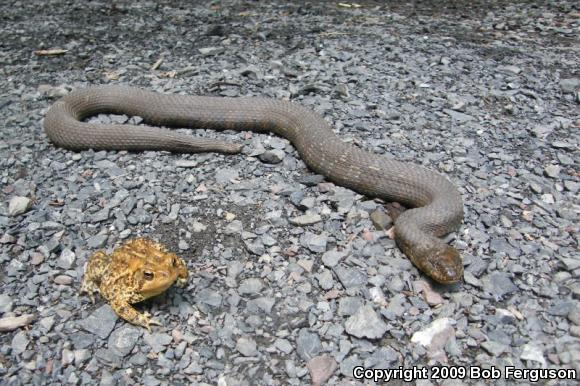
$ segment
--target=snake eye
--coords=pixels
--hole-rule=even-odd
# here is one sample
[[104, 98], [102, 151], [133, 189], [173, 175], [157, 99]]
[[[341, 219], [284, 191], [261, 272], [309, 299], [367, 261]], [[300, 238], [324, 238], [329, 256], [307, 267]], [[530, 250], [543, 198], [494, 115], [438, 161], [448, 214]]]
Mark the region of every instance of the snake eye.
[[143, 274], [144, 279], [149, 281], [154, 279], [154, 273], [150, 271], [144, 271]]

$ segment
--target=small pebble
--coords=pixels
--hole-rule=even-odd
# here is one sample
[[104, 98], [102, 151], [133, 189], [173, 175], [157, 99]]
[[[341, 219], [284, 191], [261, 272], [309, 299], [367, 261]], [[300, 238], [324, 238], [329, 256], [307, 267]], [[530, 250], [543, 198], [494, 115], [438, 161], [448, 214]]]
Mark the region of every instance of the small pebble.
[[29, 210], [32, 204], [32, 202], [29, 198], [16, 196], [12, 198], [9, 202], [8, 207], [8, 215], [14, 217], [22, 214]]

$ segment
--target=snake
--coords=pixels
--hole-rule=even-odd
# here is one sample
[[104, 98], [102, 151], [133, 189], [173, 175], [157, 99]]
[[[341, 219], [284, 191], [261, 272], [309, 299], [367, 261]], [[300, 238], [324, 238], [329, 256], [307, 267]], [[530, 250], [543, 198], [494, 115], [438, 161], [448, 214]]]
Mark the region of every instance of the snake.
[[[46, 135], [56, 146], [75, 151], [89, 150], [117, 150], [138, 151], [153, 150], [183, 153], [212, 152], [235, 154], [242, 150], [243, 145], [213, 139], [194, 137], [170, 128], [181, 127], [273, 133], [290, 141], [309, 168], [337, 185], [351, 189], [363, 195], [388, 202], [398, 202], [408, 208], [395, 218], [393, 235], [397, 246], [418, 269], [436, 282], [450, 284], [459, 281], [463, 275], [463, 261], [457, 249], [443, 241], [442, 237], [456, 230], [463, 220], [463, 204], [461, 195], [455, 185], [442, 175], [418, 164], [399, 161], [385, 155], [374, 153], [342, 140], [323, 116], [295, 102], [263, 97], [227, 97], [168, 94], [122, 85], [102, 85], [78, 89], [57, 100], [47, 111], [43, 124]], [[141, 117], [143, 125], [86, 123], [87, 118], [97, 114], [120, 114]]]

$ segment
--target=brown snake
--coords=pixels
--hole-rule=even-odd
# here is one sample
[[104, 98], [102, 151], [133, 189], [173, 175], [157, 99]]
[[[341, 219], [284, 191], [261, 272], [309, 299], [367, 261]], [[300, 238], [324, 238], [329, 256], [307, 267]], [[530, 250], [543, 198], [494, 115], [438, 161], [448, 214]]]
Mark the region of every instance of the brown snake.
[[157, 126], [188, 127], [272, 132], [286, 138], [294, 145], [304, 162], [313, 170], [337, 184], [354, 190], [368, 196], [401, 203], [414, 208], [403, 212], [395, 221], [395, 239], [399, 247], [420, 270], [438, 282], [450, 284], [461, 279], [463, 271], [463, 262], [457, 250], [438, 239], [459, 226], [463, 217], [463, 207], [460, 193], [446, 178], [421, 166], [397, 161], [365, 151], [342, 141], [322, 117], [308, 109], [290, 102], [261, 98], [238, 98], [167, 95], [124, 86], [99, 86], [75, 91], [55, 103], [49, 110], [44, 120], [44, 128], [48, 136], [56, 145], [73, 150], [93, 149], [104, 150], [162, 150], [178, 152], [207, 152], [238, 153], [242, 146], [213, 140], [195, 138], [163, 128], [147, 126], [101, 124], [81, 122], [85, 118], [100, 113], [114, 113], [142, 117], [145, 123]]

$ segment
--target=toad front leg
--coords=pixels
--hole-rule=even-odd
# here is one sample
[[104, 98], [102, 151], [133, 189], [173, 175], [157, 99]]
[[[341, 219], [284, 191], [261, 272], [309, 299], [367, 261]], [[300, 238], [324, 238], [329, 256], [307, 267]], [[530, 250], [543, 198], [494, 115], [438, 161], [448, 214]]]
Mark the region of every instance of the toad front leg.
[[161, 326], [161, 323], [150, 318], [150, 314], [146, 312], [142, 314], [137, 311], [126, 299], [119, 298], [113, 299], [110, 303], [110, 305], [117, 315], [123, 319], [133, 324], [141, 326], [146, 328], [150, 333], [151, 331], [150, 325], [156, 325]]

